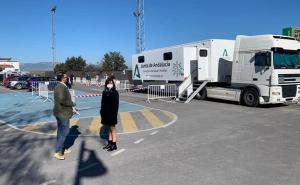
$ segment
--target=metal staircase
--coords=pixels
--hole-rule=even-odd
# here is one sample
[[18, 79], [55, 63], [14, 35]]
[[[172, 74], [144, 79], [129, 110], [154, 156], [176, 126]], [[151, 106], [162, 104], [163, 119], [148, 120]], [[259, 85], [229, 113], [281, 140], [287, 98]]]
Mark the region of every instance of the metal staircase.
[[[193, 81], [192, 76], [193, 78], [193, 74], [196, 70], [189, 76], [179, 85], [178, 90], [178, 96], [177, 101], [184, 102], [184, 103], [188, 103], [204, 88], [208, 82], [208, 80], [201, 82], [201, 85], [194, 91], [193, 87], [194, 87]], [[181, 99], [185, 99], [184, 101]], [[188, 90], [191, 89], [191, 91]], [[187, 97], [184, 97], [185, 96]]]
[[203, 83], [195, 90], [197, 91], [195, 91], [189, 96], [188, 97], [186, 101], [183, 103], [189, 103], [201, 90], [205, 87], [208, 82], [209, 81], [203, 81]]

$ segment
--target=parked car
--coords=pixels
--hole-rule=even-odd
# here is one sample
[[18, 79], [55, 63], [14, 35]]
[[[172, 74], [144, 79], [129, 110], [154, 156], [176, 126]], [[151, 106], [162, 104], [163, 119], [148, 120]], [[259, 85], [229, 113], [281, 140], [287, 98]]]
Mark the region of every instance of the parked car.
[[10, 87], [11, 89], [15, 89], [20, 90], [24, 88], [27, 88], [27, 79], [31, 78], [28, 76], [20, 76], [22, 77], [18, 77], [10, 82]]
[[8, 76], [8, 77], [4, 79], [3, 84], [3, 86], [7, 87], [5, 88], [10, 88], [10, 83], [11, 81], [16, 79], [18, 76]]
[[27, 80], [27, 89], [28, 87], [29, 91], [32, 91], [32, 83], [35, 82], [43, 82], [56, 81], [56, 79], [51, 77], [32, 77], [28, 79]]

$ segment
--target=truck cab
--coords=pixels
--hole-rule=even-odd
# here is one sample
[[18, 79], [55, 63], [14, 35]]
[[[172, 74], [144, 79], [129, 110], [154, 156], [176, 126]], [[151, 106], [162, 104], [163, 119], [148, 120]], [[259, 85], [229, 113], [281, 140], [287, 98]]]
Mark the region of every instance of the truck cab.
[[231, 82], [233, 86], [240, 86], [242, 90], [241, 101], [250, 106], [256, 106], [259, 104], [266, 104], [285, 103], [290, 102], [294, 103], [298, 101], [300, 96], [300, 43], [291, 37], [272, 35], [259, 35], [257, 36], [237, 36], [235, 43], [234, 54], [232, 68], [232, 78]]

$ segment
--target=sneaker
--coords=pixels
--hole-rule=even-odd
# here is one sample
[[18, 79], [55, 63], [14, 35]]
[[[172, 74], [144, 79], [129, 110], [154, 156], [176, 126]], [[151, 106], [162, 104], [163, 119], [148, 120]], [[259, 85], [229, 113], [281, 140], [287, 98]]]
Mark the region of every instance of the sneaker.
[[55, 153], [54, 156], [56, 159], [60, 160], [64, 160], [65, 158], [63, 154], [59, 153]]
[[65, 149], [64, 152], [64, 154], [68, 154], [71, 153], [71, 149]]

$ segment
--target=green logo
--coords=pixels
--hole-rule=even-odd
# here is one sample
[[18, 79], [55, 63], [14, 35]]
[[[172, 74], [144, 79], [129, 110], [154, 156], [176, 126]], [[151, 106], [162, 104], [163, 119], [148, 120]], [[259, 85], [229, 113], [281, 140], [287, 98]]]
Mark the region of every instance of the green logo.
[[140, 73], [138, 67], [138, 65], [136, 64], [134, 72], [134, 77], [140, 78]]
[[228, 54], [228, 53], [226, 49], [224, 49], [223, 56], [226, 56], [227, 58]]
[[172, 68], [173, 76], [179, 77], [177, 76], [183, 76], [184, 75], [183, 72], [183, 68], [180, 62], [176, 61], [177, 62], [173, 63], [173, 70]]

